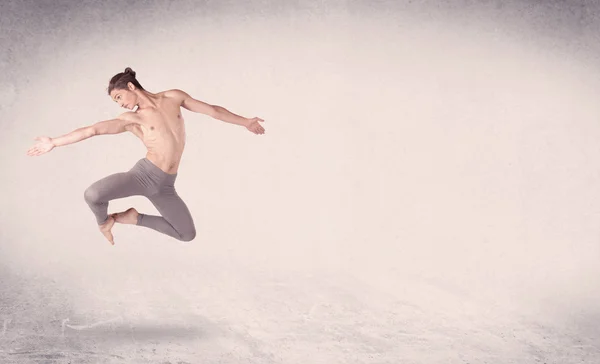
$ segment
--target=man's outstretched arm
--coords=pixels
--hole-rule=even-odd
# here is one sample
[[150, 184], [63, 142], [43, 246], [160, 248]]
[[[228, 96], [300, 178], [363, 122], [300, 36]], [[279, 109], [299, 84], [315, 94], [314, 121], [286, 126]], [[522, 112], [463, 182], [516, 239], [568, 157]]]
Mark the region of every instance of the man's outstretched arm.
[[128, 126], [136, 122], [136, 116], [132, 113], [125, 113], [117, 118], [98, 122], [92, 125], [83, 127], [76, 129], [69, 133], [56, 138], [45, 137], [39, 137], [35, 138], [38, 142], [28, 150], [28, 155], [33, 156], [41, 155], [50, 151], [55, 147], [76, 143], [89, 138], [93, 136], [107, 134], [114, 134], [121, 133], [127, 130]]
[[113, 134], [121, 133], [127, 131], [127, 126], [133, 123], [135, 118], [134, 113], [125, 113], [114, 119], [101, 121], [86, 127], [79, 128], [65, 135], [55, 138], [50, 138], [55, 146], [61, 146], [78, 142], [96, 135]]
[[181, 90], [171, 90], [170, 92], [176, 97], [181, 100], [181, 106], [190, 111], [204, 114], [210, 116], [215, 119], [220, 120], [225, 122], [242, 126], [257, 134], [264, 134], [264, 128], [258, 124], [258, 121], [265, 121], [258, 118], [253, 118], [249, 119], [233, 113], [223, 107], [216, 105], [212, 105], [196, 99], [185, 92]]

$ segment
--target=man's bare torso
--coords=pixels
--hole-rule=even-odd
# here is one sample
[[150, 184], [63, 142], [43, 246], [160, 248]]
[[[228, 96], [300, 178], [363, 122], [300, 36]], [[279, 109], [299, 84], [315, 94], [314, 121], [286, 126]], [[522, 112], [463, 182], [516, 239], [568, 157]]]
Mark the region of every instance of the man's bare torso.
[[184, 150], [186, 138], [184, 120], [181, 111], [181, 106], [182, 100], [175, 94], [165, 91], [166, 92], [157, 93], [153, 99], [156, 106], [137, 110], [130, 113], [135, 113], [137, 122], [128, 126], [127, 130], [131, 132], [135, 135], [143, 142], [147, 149], [146, 157], [163, 171], [169, 174], [173, 174], [177, 173], [180, 161]]

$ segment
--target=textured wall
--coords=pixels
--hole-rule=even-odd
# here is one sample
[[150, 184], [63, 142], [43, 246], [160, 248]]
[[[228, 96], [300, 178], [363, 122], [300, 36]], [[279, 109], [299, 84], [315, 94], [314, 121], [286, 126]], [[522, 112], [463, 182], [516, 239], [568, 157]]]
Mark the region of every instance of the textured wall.
[[[598, 358], [600, 195], [599, 103], [600, 5], [591, 1], [99, 1], [5, 1], [0, 2], [0, 183], [2, 207], [0, 211], [0, 360], [22, 362], [38, 358], [59, 362], [281, 362], [290, 363], [377, 362], [461, 363], [466, 362], [593, 362]], [[182, 244], [152, 231], [131, 226], [116, 226], [114, 248], [102, 238], [82, 194], [93, 181], [128, 169], [146, 153], [142, 144], [130, 134], [96, 137], [35, 158], [24, 155], [37, 135], [57, 136], [123, 112], [105, 95], [109, 78], [129, 66], [135, 70], [142, 85], [153, 93], [175, 87], [244, 116], [265, 118], [266, 135], [257, 137], [244, 129], [186, 111], [187, 143], [176, 186], [194, 216], [199, 235], [192, 243]], [[109, 212], [135, 206], [140, 212], [157, 212], [147, 200], [135, 197], [112, 202]]]

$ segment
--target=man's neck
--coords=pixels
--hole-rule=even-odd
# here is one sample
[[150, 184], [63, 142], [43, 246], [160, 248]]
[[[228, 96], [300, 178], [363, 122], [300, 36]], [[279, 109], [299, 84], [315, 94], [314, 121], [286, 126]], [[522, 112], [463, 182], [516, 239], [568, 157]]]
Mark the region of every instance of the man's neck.
[[154, 95], [146, 91], [140, 91], [137, 96], [138, 96], [138, 109], [143, 109], [152, 108], [156, 107], [156, 104], [154, 100]]

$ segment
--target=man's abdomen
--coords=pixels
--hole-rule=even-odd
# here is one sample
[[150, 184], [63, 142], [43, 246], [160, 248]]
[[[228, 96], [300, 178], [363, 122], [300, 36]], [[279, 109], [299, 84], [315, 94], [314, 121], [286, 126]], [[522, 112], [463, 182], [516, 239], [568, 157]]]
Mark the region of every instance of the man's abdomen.
[[175, 140], [169, 141], [165, 140], [163, 141], [154, 143], [150, 143], [146, 145], [148, 151], [146, 157], [162, 170], [166, 173], [171, 174], [177, 173], [184, 147], [184, 144], [180, 144]]

